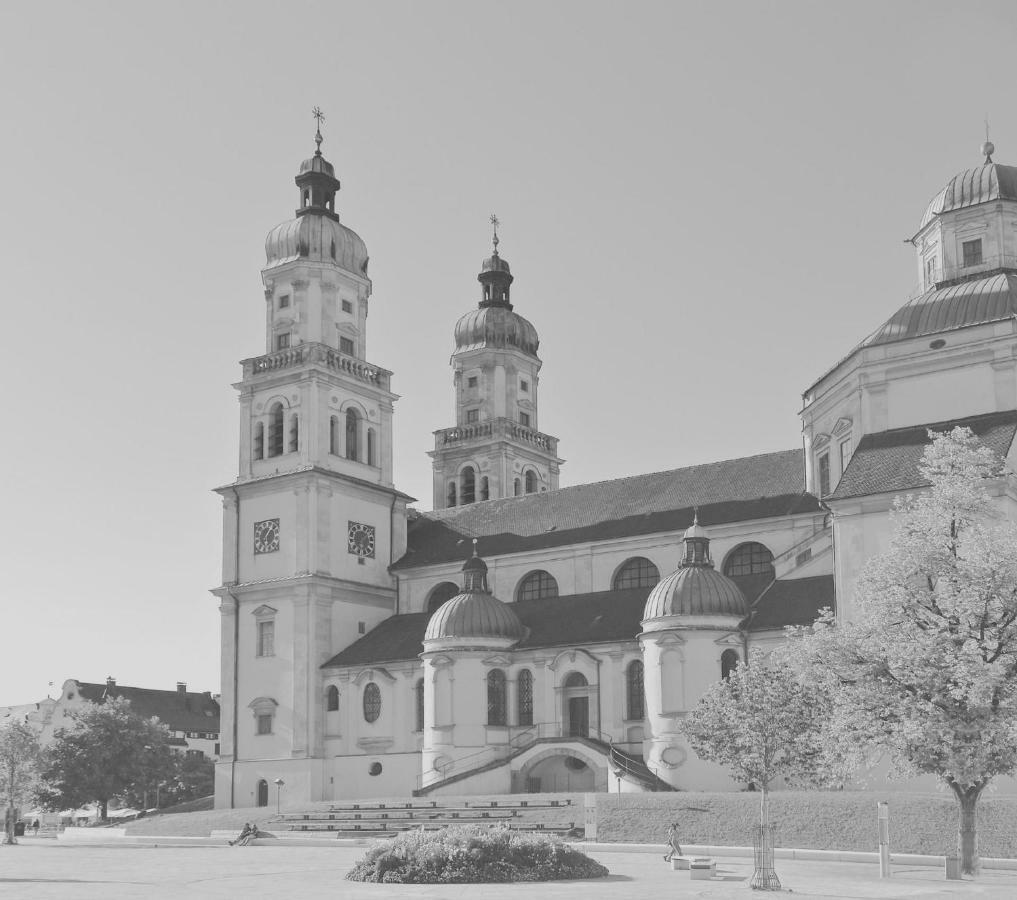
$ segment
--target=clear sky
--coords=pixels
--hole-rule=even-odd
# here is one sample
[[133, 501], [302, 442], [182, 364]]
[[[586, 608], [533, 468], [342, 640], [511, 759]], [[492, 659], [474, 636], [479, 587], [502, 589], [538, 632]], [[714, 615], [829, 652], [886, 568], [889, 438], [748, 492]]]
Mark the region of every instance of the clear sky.
[[180, 679], [196, 690], [219, 690], [219, 613], [209, 589], [220, 582], [221, 509], [212, 489], [236, 476], [239, 360], [264, 352], [263, 241], [270, 228], [294, 214], [296, 168], [313, 150], [313, 105], [326, 112], [324, 151], [342, 181], [339, 214], [369, 245], [373, 283], [367, 360], [395, 371], [395, 484], [430, 509], [432, 430], [454, 424], [449, 361], [453, 323], [479, 300], [476, 274], [490, 247], [489, 214], [497, 212], [517, 310], [536, 325], [542, 342], [540, 429], [560, 438], [564, 486], [801, 445], [797, 412], [803, 390], [905, 301], [918, 280], [910, 238], [929, 200], [955, 172], [976, 165], [988, 114], [998, 162], [1017, 163], [1013, 68], [1017, 7], [1013, 3], [531, 2], [142, 2], [0, 4], [0, 239], [5, 279], [2, 567], [0, 705], [33, 701], [66, 678], [170, 688]]

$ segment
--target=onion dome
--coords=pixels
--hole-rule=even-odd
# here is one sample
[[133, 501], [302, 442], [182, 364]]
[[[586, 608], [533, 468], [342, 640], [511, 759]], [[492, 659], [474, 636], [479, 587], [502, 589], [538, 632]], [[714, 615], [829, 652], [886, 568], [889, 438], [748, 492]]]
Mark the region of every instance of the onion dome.
[[266, 239], [267, 266], [274, 266], [301, 258], [316, 262], [330, 262], [364, 277], [367, 275], [368, 257], [366, 245], [356, 233], [342, 225], [335, 208], [335, 197], [340, 188], [333, 165], [323, 157], [321, 150], [322, 137], [319, 125], [325, 118], [317, 106], [313, 113], [319, 124], [315, 139], [317, 147], [315, 154], [301, 163], [295, 182], [299, 191], [299, 206], [293, 219], [274, 228]]
[[697, 515], [692, 525], [683, 536], [684, 554], [679, 568], [659, 582], [651, 592], [645, 604], [642, 623], [644, 631], [656, 631], [693, 624], [679, 619], [727, 619], [716, 624], [729, 628], [749, 614], [748, 602], [735, 582], [714, 569], [709, 550], [710, 539], [706, 530], [699, 524]]
[[474, 554], [463, 567], [464, 591], [446, 602], [432, 616], [425, 631], [424, 642], [435, 650], [435, 644], [474, 647], [488, 647], [507, 648], [524, 638], [526, 631], [515, 612], [492, 595], [488, 585], [486, 565], [474, 549]]
[[525, 318], [512, 311], [510, 307], [498, 306], [488, 306], [471, 311], [460, 318], [456, 324], [454, 331], [456, 350], [461, 351], [485, 348], [514, 348], [536, 357], [539, 341], [535, 327]]
[[981, 151], [985, 156], [984, 164], [957, 174], [948, 183], [930, 202], [923, 217], [919, 232], [940, 214], [984, 203], [999, 200], [1017, 201], [1017, 167], [992, 163], [991, 155], [995, 149], [991, 142], [982, 143]]

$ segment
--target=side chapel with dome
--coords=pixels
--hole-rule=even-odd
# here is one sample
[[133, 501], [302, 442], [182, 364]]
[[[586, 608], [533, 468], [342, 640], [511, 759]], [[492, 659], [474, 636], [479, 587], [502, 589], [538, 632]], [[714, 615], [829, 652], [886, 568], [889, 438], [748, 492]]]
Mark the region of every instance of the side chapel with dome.
[[[991, 143], [983, 145], [984, 163], [954, 176], [929, 204], [913, 238], [920, 284], [917, 293], [802, 393], [803, 448], [560, 488], [558, 440], [540, 428], [538, 330], [509, 302], [513, 276], [497, 245], [480, 267], [480, 302], [455, 324], [452, 366], [456, 422], [435, 431], [433, 512], [416, 512], [393, 482], [393, 373], [368, 360], [367, 324], [371, 290], [366, 243], [339, 218], [335, 167], [322, 156], [319, 126], [316, 152], [298, 168], [296, 215], [268, 233], [263, 273], [266, 335], [263, 351], [241, 363], [239, 477], [220, 489], [224, 515], [221, 609], [222, 736], [215, 788], [218, 807], [267, 805], [276, 778], [285, 781], [287, 803], [366, 797], [577, 791], [740, 790], [722, 768], [695, 758], [676, 726], [710, 683], [725, 676], [754, 647], [774, 647], [787, 625], [809, 623], [824, 606], [851, 617], [853, 587], [864, 561], [887, 548], [893, 497], [924, 485], [916, 467], [932, 430], [964, 424], [1013, 465], [1017, 410], [1017, 168], [993, 163]], [[1000, 507], [1013, 519], [1012, 484], [999, 484]]]

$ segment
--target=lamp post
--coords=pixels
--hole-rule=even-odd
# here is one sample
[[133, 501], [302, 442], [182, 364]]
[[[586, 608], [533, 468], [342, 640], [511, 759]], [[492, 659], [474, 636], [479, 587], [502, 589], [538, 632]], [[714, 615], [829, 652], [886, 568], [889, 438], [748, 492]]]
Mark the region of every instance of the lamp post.
[[280, 806], [281, 790], [285, 783], [282, 778], [276, 778], [273, 783], [277, 786], [277, 816], [280, 812]]

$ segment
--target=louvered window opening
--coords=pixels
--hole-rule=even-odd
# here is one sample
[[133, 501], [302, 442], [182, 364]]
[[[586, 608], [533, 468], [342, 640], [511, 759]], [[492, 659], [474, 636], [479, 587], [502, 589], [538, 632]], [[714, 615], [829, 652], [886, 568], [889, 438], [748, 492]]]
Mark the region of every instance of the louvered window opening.
[[284, 415], [282, 405], [277, 403], [270, 409], [268, 435], [268, 456], [273, 457], [278, 456], [283, 454], [284, 427]]

